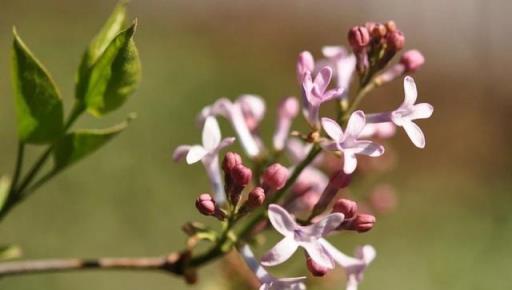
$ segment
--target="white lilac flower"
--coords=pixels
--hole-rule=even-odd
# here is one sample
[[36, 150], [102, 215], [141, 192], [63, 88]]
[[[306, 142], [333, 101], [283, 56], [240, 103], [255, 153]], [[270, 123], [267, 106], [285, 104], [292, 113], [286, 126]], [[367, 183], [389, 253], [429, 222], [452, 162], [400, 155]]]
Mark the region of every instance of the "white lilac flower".
[[329, 254], [321, 242], [326, 235], [337, 228], [343, 222], [344, 216], [340, 213], [333, 213], [324, 217], [317, 222], [307, 226], [300, 226], [289, 213], [283, 208], [276, 204], [270, 204], [268, 211], [269, 220], [275, 229], [285, 237], [262, 257], [261, 262], [262, 266], [274, 266], [283, 263], [291, 257], [299, 247], [303, 248], [315, 263], [323, 267], [330, 269], [334, 267], [333, 261]]
[[276, 278], [269, 274], [261, 265], [256, 259], [254, 255], [249, 246], [245, 245], [240, 249], [240, 253], [243, 258], [248, 266], [253, 272], [261, 283], [259, 290], [305, 290], [306, 288], [304, 282], [306, 279], [306, 277], [280, 278]]
[[218, 123], [214, 117], [207, 117], [202, 130], [202, 145], [181, 145], [176, 148], [173, 154], [173, 160], [178, 161], [184, 158], [186, 159], [187, 164], [193, 164], [199, 161], [202, 161], [208, 175], [210, 182], [215, 193], [215, 202], [222, 203], [225, 199], [225, 195], [219, 163], [218, 152], [222, 149], [232, 144], [236, 139], [232, 137], [221, 139], [221, 133]]
[[324, 144], [324, 148], [330, 151], [339, 151], [343, 152], [344, 160], [343, 169], [346, 174], [350, 174], [355, 171], [357, 164], [356, 154], [366, 155], [372, 157], [378, 157], [384, 153], [384, 147], [369, 140], [360, 140], [358, 139], [366, 124], [364, 113], [360, 110], [353, 113], [350, 117], [347, 126], [345, 133], [337, 122], [328, 118], [322, 118], [322, 126], [332, 140]]
[[[199, 115], [198, 119], [201, 124], [209, 116], [223, 116], [230, 122], [235, 131], [244, 150], [249, 157], [253, 158], [259, 155], [262, 151], [262, 145], [251, 131], [251, 127], [253, 130], [260, 120], [265, 110], [264, 102], [260, 98], [253, 95], [244, 95], [236, 101], [233, 102], [226, 98], [220, 98], [213, 104], [204, 108]], [[248, 120], [253, 123], [248, 125]], [[258, 98], [261, 102], [257, 100]]]
[[347, 49], [341, 46], [326, 46], [322, 48], [322, 54], [326, 57], [325, 62], [333, 68], [334, 74], [337, 81], [337, 86], [344, 89], [343, 93], [338, 97], [347, 99], [351, 80], [356, 67], [356, 58], [354, 54], [347, 51]]
[[321, 243], [327, 250], [336, 263], [342, 267], [346, 271], [347, 279], [346, 290], [357, 290], [358, 286], [363, 279], [364, 272], [368, 266], [374, 259], [376, 255], [376, 251], [371, 245], [367, 245], [357, 248], [355, 253], [355, 257], [350, 257], [338, 250], [331, 244], [327, 240], [322, 240]]
[[423, 103], [415, 104], [417, 99], [417, 89], [413, 78], [407, 75], [404, 79], [404, 89], [405, 97], [403, 102], [399, 108], [391, 112], [372, 114], [368, 115], [367, 118], [368, 123], [374, 124], [379, 123], [392, 122], [397, 126], [404, 128], [405, 132], [416, 147], [421, 148], [425, 148], [425, 137], [421, 129], [412, 121], [419, 119], [425, 119], [430, 117], [433, 112], [433, 106], [427, 103]]
[[325, 65], [317, 74], [313, 80], [311, 71], [307, 71], [304, 73], [304, 77], [302, 81], [302, 88], [304, 108], [304, 115], [309, 124], [315, 129], [319, 129], [319, 112], [321, 104], [331, 100], [341, 95], [343, 92], [343, 88], [327, 89], [331, 80], [333, 72], [331, 68]]

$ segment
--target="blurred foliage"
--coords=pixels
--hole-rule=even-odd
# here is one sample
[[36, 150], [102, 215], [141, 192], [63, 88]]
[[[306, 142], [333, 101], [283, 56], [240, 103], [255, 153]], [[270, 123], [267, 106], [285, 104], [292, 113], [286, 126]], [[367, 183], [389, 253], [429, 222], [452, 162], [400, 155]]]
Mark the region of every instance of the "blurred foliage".
[[[294, 71], [297, 52], [306, 49], [318, 54], [322, 45], [345, 43], [345, 33], [350, 26], [372, 20], [394, 19], [407, 35], [406, 47], [422, 49], [428, 60], [424, 70], [415, 75], [421, 99], [432, 103], [436, 110], [432, 119], [421, 123], [427, 137], [427, 148], [422, 151], [413, 148], [401, 131], [390, 143], [398, 154], [394, 170], [356, 183], [352, 193], [359, 198], [380, 182], [389, 182], [398, 189], [400, 205], [395, 212], [378, 218], [376, 230], [364, 235], [341, 236], [336, 243], [349, 254], [358, 243], [373, 243], [378, 251], [378, 257], [367, 273], [361, 289], [510, 289], [512, 278], [508, 273], [512, 258], [509, 248], [512, 241], [511, 150], [510, 125], [512, 84], [504, 70], [505, 64], [512, 63], [512, 41], [506, 37], [510, 21], [508, 14], [512, 4], [508, 1], [411, 1], [392, 0], [385, 3], [362, 1], [281, 1], [277, 3], [246, 1], [151, 1], [133, 0], [129, 12], [140, 20], [137, 42], [144, 65], [144, 76], [140, 88], [124, 107], [100, 120], [85, 118], [76, 124], [76, 128], [111, 124], [135, 110], [140, 116], [125, 133], [89, 159], [58, 177], [12, 213], [0, 227], [0, 244], [19, 244], [26, 257], [36, 258], [81, 256], [158, 255], [182, 247], [186, 237], [177, 231], [185, 221], [200, 219], [193, 209], [195, 195], [208, 189], [208, 183], [201, 167], [170, 163], [171, 150], [181, 143], [196, 143], [201, 138], [193, 120], [202, 106], [221, 96], [233, 98], [242, 93], [256, 93], [265, 96], [270, 116], [281, 96], [299, 94]], [[9, 77], [10, 64], [11, 26], [15, 25], [52, 74], [57, 83], [62, 84], [61, 93], [65, 104], [73, 103], [75, 72], [83, 46], [109, 13], [116, 1], [2, 0], [0, 14], [0, 94], [2, 102], [0, 109], [0, 173], [11, 173], [15, 158], [16, 138], [14, 104]], [[89, 272], [15, 277], [0, 281], [1, 289], [184, 289], [183, 281], [156, 273], [107, 273]], [[367, 109], [397, 106], [403, 98], [398, 82], [378, 91], [362, 104]], [[230, 274], [218, 275], [223, 264], [218, 263], [201, 271], [202, 283], [190, 289], [226, 289], [224, 278]], [[330, 274], [324, 289], [342, 289], [342, 272]], [[277, 273], [304, 273], [302, 265], [292, 269], [275, 269]], [[273, 121], [265, 120], [264, 137], [268, 140], [273, 128]], [[223, 136], [229, 136], [233, 133], [224, 125]]]

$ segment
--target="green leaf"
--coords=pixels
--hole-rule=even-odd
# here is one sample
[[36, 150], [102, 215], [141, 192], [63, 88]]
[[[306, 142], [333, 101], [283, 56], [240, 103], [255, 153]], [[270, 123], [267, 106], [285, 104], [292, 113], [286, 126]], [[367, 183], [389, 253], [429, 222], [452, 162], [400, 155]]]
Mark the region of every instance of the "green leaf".
[[4, 260], [17, 258], [21, 256], [22, 255], [22, 251], [20, 247], [16, 245], [3, 245], [5, 246], [0, 246], [0, 260]]
[[11, 182], [8, 176], [2, 176], [0, 179], [0, 211], [1, 211], [4, 205], [7, 200], [9, 194], [10, 188], [10, 184]]
[[47, 71], [43, 66], [33, 55], [17, 34], [15, 30], [12, 31], [14, 36], [12, 57], [13, 67], [13, 84], [15, 95], [16, 114], [19, 138], [22, 142], [36, 144], [41, 144], [50, 143], [61, 135], [63, 130], [63, 105], [56, 87], [52, 79]]
[[78, 72], [76, 88], [76, 97], [81, 100], [85, 95], [91, 67], [103, 53], [107, 47], [119, 32], [121, 32], [126, 19], [126, 6], [128, 1], [120, 1], [113, 11], [108, 19], [98, 33], [93, 39], [89, 45], [82, 58]]
[[54, 152], [54, 172], [60, 171], [70, 165], [80, 160], [94, 152], [104, 145], [115, 136], [124, 130], [127, 126], [132, 117], [129, 118], [129, 119], [122, 123], [110, 128], [105, 129], [87, 130], [82, 130], [67, 134], [56, 144]]
[[136, 27], [136, 22], [126, 30], [116, 36], [98, 59], [96, 63], [93, 65], [88, 83], [84, 100], [88, 112], [97, 117], [101, 116], [116, 109], [122, 105], [130, 94], [134, 92], [140, 79], [140, 62], [138, 52], [133, 41], [133, 37]]

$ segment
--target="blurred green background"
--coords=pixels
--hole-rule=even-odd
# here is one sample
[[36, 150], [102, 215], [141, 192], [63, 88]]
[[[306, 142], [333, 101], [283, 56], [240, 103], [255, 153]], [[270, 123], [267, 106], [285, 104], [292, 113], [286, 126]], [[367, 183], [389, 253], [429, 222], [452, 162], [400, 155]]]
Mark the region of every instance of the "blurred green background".
[[[427, 147], [424, 151], [414, 148], [401, 130], [390, 142], [398, 156], [394, 171], [373, 176], [354, 189], [354, 195], [362, 194], [375, 183], [384, 181], [396, 187], [400, 204], [393, 214], [380, 217], [377, 227], [369, 234], [341, 236], [336, 243], [349, 254], [357, 243], [371, 243], [378, 249], [378, 258], [368, 271], [361, 289], [397, 290], [406, 289], [510, 289], [512, 285], [512, 208], [511, 150], [512, 83], [510, 73], [512, 43], [510, 36], [512, 2], [507, 0], [333, 1], [194, 1], [134, 0], [129, 6], [130, 16], [140, 18], [136, 39], [143, 65], [143, 80], [139, 90], [119, 112], [98, 121], [86, 116], [75, 127], [105, 127], [121, 120], [134, 110], [139, 116], [124, 133], [96, 154], [65, 172], [16, 209], [0, 226], [0, 243], [15, 243], [22, 246], [26, 258], [160, 255], [182, 247], [185, 239], [178, 228], [186, 221], [200, 219], [192, 206], [196, 194], [209, 189], [202, 167], [173, 164], [170, 159], [172, 149], [180, 143], [198, 143], [200, 134], [193, 120], [201, 108], [221, 95], [233, 98], [242, 93], [253, 93], [265, 96], [269, 110], [264, 129], [266, 138], [272, 133], [274, 109], [279, 97], [298, 94], [295, 76], [295, 56], [305, 48], [319, 55], [321, 46], [344, 44], [347, 28], [368, 21], [395, 20], [406, 35], [406, 48], [419, 48], [428, 59], [424, 68], [415, 75], [421, 99], [435, 106], [433, 118], [420, 123], [427, 137]], [[59, 84], [68, 108], [72, 100], [75, 71], [84, 48], [111, 11], [116, 1], [30, 0], [0, 0], [0, 172], [10, 173], [14, 164], [16, 143], [13, 103], [10, 81], [10, 59], [11, 29], [13, 25]], [[182, 280], [155, 273], [87, 272], [6, 278], [0, 281], [0, 289], [185, 289]], [[389, 109], [400, 103], [403, 96], [400, 81], [374, 92], [363, 105], [369, 108]], [[219, 282], [218, 267], [212, 265], [202, 270], [202, 282], [191, 289], [228, 289]], [[334, 272], [325, 289], [344, 289], [341, 272]], [[29, 156], [35, 158], [36, 147]]]

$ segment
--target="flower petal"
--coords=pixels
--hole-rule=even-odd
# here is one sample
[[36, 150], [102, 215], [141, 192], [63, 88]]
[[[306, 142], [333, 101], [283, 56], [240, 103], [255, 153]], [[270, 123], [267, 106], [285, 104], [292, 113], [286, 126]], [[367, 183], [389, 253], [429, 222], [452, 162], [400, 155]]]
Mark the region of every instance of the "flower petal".
[[344, 173], [349, 174], [353, 173], [355, 170], [357, 166], [357, 159], [354, 153], [350, 152], [344, 151], [344, 160], [343, 169]]
[[330, 67], [326, 66], [319, 71], [314, 80], [314, 84], [319, 91], [321, 93], [325, 92], [331, 80], [333, 71]]
[[173, 161], [178, 162], [182, 160], [188, 153], [191, 147], [190, 145], [179, 145], [174, 151], [172, 157]]
[[430, 118], [433, 112], [433, 106], [427, 103], [421, 103], [413, 106], [413, 110], [411, 114], [407, 117], [412, 120], [419, 119], [423, 119]]
[[242, 95], [237, 99], [237, 103], [239, 103], [241, 107], [244, 114], [249, 114], [259, 122], [264, 116], [266, 108], [264, 100], [259, 96], [250, 94], [245, 94], [247, 95]]
[[334, 268], [334, 264], [332, 259], [325, 248], [323, 246], [319, 241], [320, 240], [315, 240], [313, 241], [300, 243], [300, 247], [301, 245], [306, 251], [313, 261], [323, 267], [325, 267], [329, 269], [333, 269]]
[[231, 145], [235, 142], [236, 138], [234, 137], [226, 137], [228, 138], [224, 138], [219, 144], [217, 148], [217, 150], [220, 150], [226, 147]]
[[385, 151], [384, 147], [374, 142], [365, 140], [363, 141], [356, 141], [351, 150], [353, 153], [365, 155], [373, 157], [377, 157], [382, 155]]
[[364, 112], [361, 110], [359, 110], [352, 113], [349, 119], [346, 130], [346, 138], [357, 139], [365, 127], [366, 121]]
[[202, 134], [202, 138], [203, 146], [207, 151], [211, 151], [215, 149], [216, 149], [220, 142], [221, 138], [221, 134], [219, 126], [217, 121], [215, 117], [209, 116], [206, 120], [203, 129]]
[[320, 238], [326, 235], [330, 232], [334, 230], [342, 223], [344, 219], [344, 215], [340, 213], [333, 213], [324, 217], [319, 221], [311, 225], [304, 227], [303, 230], [308, 235], [316, 238]]
[[416, 101], [417, 97], [417, 91], [414, 79], [410, 76], [406, 76], [404, 79], [404, 88], [405, 98], [402, 106], [406, 106], [408, 107], [413, 106]]
[[348, 53], [346, 49], [344, 47], [340, 46], [326, 46], [322, 47], [322, 53], [325, 57], [330, 58], [346, 56]]
[[319, 241], [328, 253], [331, 258], [338, 264], [342, 267], [346, 268], [361, 264], [361, 261], [352, 257], [349, 256], [340, 251], [329, 242], [328, 241], [324, 239], [320, 239]]
[[420, 148], [424, 148], [425, 146], [426, 140], [425, 142], [425, 137], [421, 129], [413, 122], [408, 120], [404, 120], [402, 126], [409, 137], [410, 139], [416, 147]]
[[280, 241], [261, 258], [261, 264], [264, 266], [274, 266], [282, 263], [289, 259], [293, 254], [299, 246], [297, 242], [296, 243], [292, 237], [286, 237]]
[[357, 257], [364, 261], [365, 264], [369, 264], [375, 259], [376, 255], [376, 251], [374, 247], [370, 245], [365, 245], [361, 247], [359, 247], [356, 251], [356, 257]]
[[322, 118], [321, 120], [322, 126], [325, 131], [329, 136], [332, 139], [337, 142], [341, 141], [342, 140], [344, 135], [342, 129], [339, 124], [335, 121], [329, 118]]
[[239, 250], [242, 257], [245, 261], [248, 266], [260, 281], [265, 280], [270, 280], [270, 276], [268, 272], [264, 269], [256, 259], [253, 252], [252, 251], [248, 245], [245, 245]]
[[269, 220], [275, 229], [285, 237], [289, 236], [293, 237], [294, 231], [298, 226], [293, 218], [285, 209], [280, 206], [276, 204], [270, 204], [268, 210], [268, 216]]
[[191, 164], [195, 163], [204, 158], [207, 154], [208, 153], [202, 146], [198, 145], [195, 145], [191, 146], [187, 154], [186, 159], [187, 164]]

